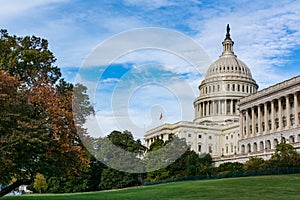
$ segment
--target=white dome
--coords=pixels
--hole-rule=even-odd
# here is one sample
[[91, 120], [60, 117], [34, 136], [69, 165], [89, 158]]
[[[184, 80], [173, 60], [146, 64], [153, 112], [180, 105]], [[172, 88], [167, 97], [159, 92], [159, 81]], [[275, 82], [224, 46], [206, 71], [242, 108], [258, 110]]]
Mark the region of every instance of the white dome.
[[234, 54], [233, 49], [233, 45], [234, 43], [230, 37], [229, 29], [230, 29], [228, 24], [226, 37], [222, 43], [223, 47], [223, 51], [220, 57], [214, 62], [210, 66], [207, 71], [205, 78], [199, 86], [200, 94], [194, 101], [195, 117], [194, 122], [205, 123], [209, 121], [213, 123], [219, 123], [221, 124], [227, 121], [237, 121], [239, 116], [238, 107], [239, 99], [254, 93], [258, 90], [258, 86], [252, 76], [249, 67]]
[[209, 69], [207, 71], [206, 75], [206, 79], [213, 77], [219, 76], [223, 76], [227, 74], [229, 75], [233, 75], [235, 74], [239, 76], [245, 76], [249, 78], [253, 78], [252, 77], [250, 70], [246, 64], [235, 56], [236, 55], [227, 55], [223, 56], [220, 56], [220, 58], [210, 65]]

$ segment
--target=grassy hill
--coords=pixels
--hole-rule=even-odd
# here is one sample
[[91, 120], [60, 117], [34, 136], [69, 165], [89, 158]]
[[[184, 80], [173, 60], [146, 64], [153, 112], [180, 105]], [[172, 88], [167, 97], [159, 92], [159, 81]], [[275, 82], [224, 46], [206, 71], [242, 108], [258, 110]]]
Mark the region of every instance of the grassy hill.
[[99, 200], [103, 199], [108, 200], [134, 199], [149, 200], [157, 200], [168, 199], [172, 200], [193, 199], [191, 200], [200, 199], [247, 199], [251, 200], [268, 199], [290, 199], [300, 199], [300, 174], [293, 174], [291, 175], [257, 176], [257, 177], [230, 178], [226, 179], [211, 180], [191, 181], [173, 183], [150, 186], [135, 188], [97, 192], [85, 193], [63, 194], [56, 194], [28, 195], [2, 198], [9, 200], [14, 200], [18, 199], [23, 200], [90, 200], [96, 199]]

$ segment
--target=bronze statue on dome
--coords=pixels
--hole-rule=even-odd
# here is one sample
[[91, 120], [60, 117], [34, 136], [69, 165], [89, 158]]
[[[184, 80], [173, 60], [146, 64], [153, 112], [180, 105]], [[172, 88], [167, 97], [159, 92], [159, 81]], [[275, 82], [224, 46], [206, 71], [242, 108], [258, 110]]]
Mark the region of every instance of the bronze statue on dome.
[[227, 29], [226, 38], [224, 39], [230, 39], [231, 41], [230, 34], [230, 27], [228, 23], [227, 26], [226, 31]]

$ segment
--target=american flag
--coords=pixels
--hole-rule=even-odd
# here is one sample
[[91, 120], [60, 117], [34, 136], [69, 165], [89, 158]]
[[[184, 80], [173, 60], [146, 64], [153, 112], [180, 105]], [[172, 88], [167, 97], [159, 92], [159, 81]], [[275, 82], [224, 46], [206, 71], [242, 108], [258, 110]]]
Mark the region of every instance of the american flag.
[[162, 113], [161, 112], [159, 119], [160, 121], [163, 117]]

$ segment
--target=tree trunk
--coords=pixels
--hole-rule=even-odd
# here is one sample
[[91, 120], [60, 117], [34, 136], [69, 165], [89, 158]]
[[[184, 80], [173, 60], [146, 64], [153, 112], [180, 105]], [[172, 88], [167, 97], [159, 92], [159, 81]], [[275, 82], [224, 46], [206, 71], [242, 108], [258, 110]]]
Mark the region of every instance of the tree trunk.
[[31, 184], [32, 181], [31, 180], [27, 180], [23, 179], [24, 180], [18, 180], [16, 181], [12, 184], [6, 187], [0, 191], [0, 198], [12, 191], [14, 189], [22, 185], [27, 185]]

